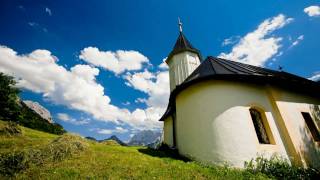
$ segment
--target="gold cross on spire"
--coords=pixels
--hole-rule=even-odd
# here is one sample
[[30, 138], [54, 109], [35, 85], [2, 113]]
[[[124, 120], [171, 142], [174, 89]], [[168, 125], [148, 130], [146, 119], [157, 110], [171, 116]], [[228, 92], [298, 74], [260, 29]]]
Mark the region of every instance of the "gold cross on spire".
[[178, 21], [179, 29], [180, 33], [182, 33], [182, 23], [180, 19], [180, 17], [178, 17]]

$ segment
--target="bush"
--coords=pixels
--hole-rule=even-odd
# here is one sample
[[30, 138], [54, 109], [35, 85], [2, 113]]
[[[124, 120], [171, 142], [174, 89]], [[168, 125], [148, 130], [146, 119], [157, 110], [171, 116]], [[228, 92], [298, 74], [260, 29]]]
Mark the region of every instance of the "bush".
[[28, 168], [29, 166], [28, 159], [25, 153], [26, 152], [8, 152], [10, 153], [2, 154], [0, 156], [0, 174], [7, 176], [12, 176], [17, 173]]
[[286, 159], [276, 155], [274, 155], [269, 159], [268, 159], [262, 156], [257, 157], [257, 158], [245, 163], [246, 170], [252, 173], [263, 173], [270, 177], [280, 179], [314, 179], [318, 177], [319, 178], [320, 177], [320, 173], [318, 170], [311, 168], [305, 168], [293, 165], [290, 164]]
[[11, 136], [20, 135], [22, 134], [22, 130], [18, 125], [17, 123], [10, 121], [6, 123], [3, 124], [5, 125], [0, 126], [0, 135]]
[[51, 160], [52, 161], [59, 161], [67, 157], [72, 156], [86, 149], [88, 145], [86, 141], [82, 138], [79, 136], [72, 135], [68, 134], [64, 134], [56, 139], [51, 143], [43, 150], [45, 151], [47, 158], [48, 156]]
[[22, 151], [16, 151], [0, 155], [0, 174], [7, 176], [12, 176], [26, 169], [31, 165], [36, 166], [40, 166], [48, 162], [54, 162], [61, 161], [67, 158], [75, 155], [85, 150], [88, 146], [87, 142], [80, 137], [74, 135], [66, 134], [59, 137], [46, 146], [39, 149], [29, 149]]

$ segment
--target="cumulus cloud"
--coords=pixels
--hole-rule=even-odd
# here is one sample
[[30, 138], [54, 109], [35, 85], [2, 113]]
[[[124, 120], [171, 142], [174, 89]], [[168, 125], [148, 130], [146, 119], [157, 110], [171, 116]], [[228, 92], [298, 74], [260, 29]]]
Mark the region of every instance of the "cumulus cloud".
[[127, 70], [140, 70], [142, 67], [144, 63], [148, 63], [149, 61], [147, 57], [140, 53], [132, 50], [128, 51], [123, 50], [119, 50], [115, 52], [109, 51], [100, 51], [98, 48], [94, 47], [87, 47], [82, 50], [80, 54], [79, 58], [95, 66], [100, 67], [118, 74], [122, 73]]
[[145, 109], [138, 109], [133, 112], [134, 116], [138, 119], [148, 119], [148, 122], [154, 122], [155, 124], [159, 124], [158, 120], [161, 117], [165, 110], [168, 102], [170, 90], [169, 87], [169, 74], [167, 70], [154, 73], [149, 72], [148, 70], [144, 70], [143, 72], [127, 73], [125, 77], [126, 81], [126, 85], [147, 94], [149, 98], [138, 98], [135, 103], [146, 103], [148, 107]]
[[17, 86], [42, 94], [44, 98], [54, 103], [64, 105], [72, 109], [83, 111], [91, 115], [98, 120], [117, 123], [126, 123], [135, 128], [154, 128], [159, 127], [159, 123], [149, 122], [147, 118], [142, 119], [141, 113], [142, 109], [136, 109], [133, 113], [126, 109], [122, 109], [116, 106], [111, 104], [111, 100], [108, 96], [104, 94], [104, 87], [100, 84], [96, 82], [96, 78], [99, 74], [99, 69], [86, 65], [76, 65], [70, 68], [69, 70], [64, 67], [57, 64], [57, 58], [50, 53], [52, 52], [45, 50], [36, 50], [28, 54], [23, 55], [19, 55], [13, 50], [5, 46], [0, 46], [0, 71], [13, 76], [17, 79]]
[[135, 103], [146, 103], [147, 100], [144, 98], [137, 98], [135, 101]]
[[[132, 87], [137, 90], [141, 91], [149, 95], [149, 97], [146, 101], [147, 106], [159, 107], [163, 107], [167, 105], [167, 103], [169, 95], [169, 76], [168, 71], [164, 71], [155, 73], [152, 73], [147, 70], [142, 71], [144, 72], [131, 73], [127, 73], [125, 77], [126, 81], [127, 79], [126, 85]], [[141, 103], [141, 98], [140, 101]]]
[[97, 133], [102, 134], [110, 135], [111, 134], [118, 133], [122, 134], [128, 132], [128, 130], [118, 126], [119, 127], [117, 127], [114, 129], [97, 129]]
[[163, 59], [162, 62], [158, 67], [160, 70], [167, 70], [169, 68], [165, 61], [166, 61], [167, 57]]
[[73, 118], [71, 118], [68, 114], [64, 113], [58, 113], [57, 116], [57, 118], [61, 120], [62, 121], [76, 125], [80, 125], [89, 124], [89, 119], [83, 119], [77, 120]]
[[309, 80], [316, 81], [320, 81], [320, 72], [316, 72], [312, 77], [308, 78]]
[[62, 113], [58, 113], [57, 115], [58, 119], [62, 120], [63, 121], [69, 121], [71, 119], [68, 114]]
[[47, 6], [45, 9], [46, 14], [47, 12], [49, 16], [52, 16], [52, 13], [51, 8], [50, 10]]
[[281, 45], [282, 38], [280, 37], [270, 36], [274, 31], [279, 29], [290, 23], [294, 19], [285, 17], [283, 14], [279, 14], [279, 15], [265, 20], [259, 25], [257, 29], [241, 38], [239, 42], [233, 47], [230, 53], [220, 53], [219, 57], [228, 59], [236, 61], [240, 61], [246, 63], [259, 66], [263, 66], [266, 62], [268, 60], [278, 52]]
[[315, 5], [307, 7], [304, 9], [304, 11], [307, 15], [311, 17], [316, 16], [320, 16], [320, 6], [316, 6]]
[[222, 42], [222, 46], [232, 45], [238, 42], [241, 37], [239, 36], [233, 36], [231, 37], [223, 40], [225, 41]]

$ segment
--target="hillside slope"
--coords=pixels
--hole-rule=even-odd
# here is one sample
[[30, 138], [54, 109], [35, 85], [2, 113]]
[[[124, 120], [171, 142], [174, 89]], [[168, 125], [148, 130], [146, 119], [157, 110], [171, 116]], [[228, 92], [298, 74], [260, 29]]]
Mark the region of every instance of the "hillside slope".
[[38, 130], [55, 134], [62, 134], [66, 132], [63, 127], [59, 124], [53, 122], [49, 111], [43, 107], [39, 103], [28, 101], [24, 102], [19, 98], [19, 94], [20, 90], [17, 88], [16, 83], [13, 77], [4, 74], [0, 71], [0, 119], [6, 121], [13, 121], [23, 126]]
[[[84, 139], [81, 139], [88, 144], [88, 148], [81, 153], [58, 161], [47, 161], [39, 166], [31, 165], [26, 169], [16, 174], [16, 179], [59, 179], [82, 178], [100, 178], [123, 179], [227, 179], [245, 179], [254, 178], [263, 179], [267, 177], [261, 174], [255, 175], [245, 171], [235, 170], [223, 167], [206, 167], [194, 162], [186, 162], [172, 158], [164, 152], [160, 152], [142, 147], [129, 147], [114, 145], [108, 145]], [[48, 145], [61, 136], [50, 134], [22, 127], [23, 135], [11, 136], [0, 135], [0, 154], [11, 151], [31, 149], [36, 150]], [[6, 122], [0, 121], [0, 128]]]

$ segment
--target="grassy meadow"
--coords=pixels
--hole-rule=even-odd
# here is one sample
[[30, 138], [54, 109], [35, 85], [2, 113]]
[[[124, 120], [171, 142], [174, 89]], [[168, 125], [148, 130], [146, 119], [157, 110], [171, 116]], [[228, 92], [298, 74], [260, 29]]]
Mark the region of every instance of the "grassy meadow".
[[[0, 179], [8, 179], [12, 178], [21, 179], [102, 179], [267, 179], [266, 175], [260, 173], [254, 174], [244, 170], [240, 170], [223, 167], [210, 167], [202, 165], [192, 161], [188, 162], [173, 158], [165, 152], [150, 149], [143, 147], [129, 147], [117, 145], [116, 143], [100, 143], [84, 139], [75, 135], [65, 134], [67, 135], [54, 135], [18, 126], [23, 132], [16, 134], [6, 134], [3, 130], [8, 122], [0, 121], [0, 166], [1, 170]], [[12, 171], [7, 172], [8, 168], [15, 169]], [[18, 156], [22, 152], [23, 156]], [[16, 166], [22, 167], [17, 169]]]

